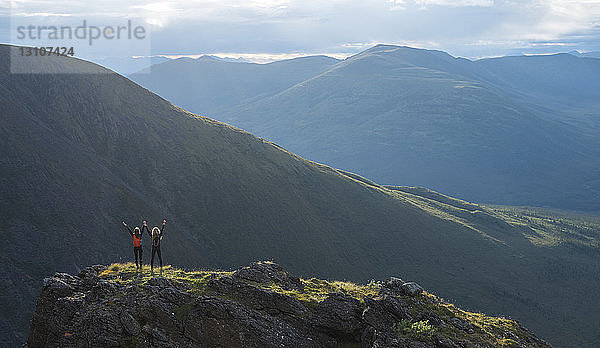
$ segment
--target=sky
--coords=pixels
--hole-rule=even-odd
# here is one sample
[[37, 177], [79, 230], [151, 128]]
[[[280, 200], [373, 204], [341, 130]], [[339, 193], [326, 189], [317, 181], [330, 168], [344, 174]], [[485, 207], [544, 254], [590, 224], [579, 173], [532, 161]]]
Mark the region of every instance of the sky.
[[[452, 55], [470, 58], [522, 54], [540, 54], [572, 51], [600, 51], [600, 0], [362, 0], [358, 1], [340, 0], [226, 0], [90, 1], [68, 0], [55, 1], [33, 0], [12, 1], [0, 0], [0, 40], [6, 43], [25, 44], [16, 39], [15, 32], [18, 25], [76, 25], [84, 20], [100, 27], [120, 24], [129, 19], [146, 30], [146, 40], [141, 45], [122, 44], [119, 48], [111, 47], [115, 41], [106, 41], [105, 45], [97, 44], [97, 54], [193, 56], [203, 54], [237, 57], [242, 56], [249, 60], [264, 61], [302, 55], [325, 54], [340, 58], [357, 53], [378, 43], [394, 44], [447, 51]], [[85, 45], [78, 43], [83, 51]]]

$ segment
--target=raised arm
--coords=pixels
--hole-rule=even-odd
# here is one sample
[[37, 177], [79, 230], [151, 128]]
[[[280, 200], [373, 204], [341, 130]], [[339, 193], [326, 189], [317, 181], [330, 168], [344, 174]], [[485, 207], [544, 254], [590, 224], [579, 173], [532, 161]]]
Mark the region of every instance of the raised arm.
[[164, 218], [163, 223], [161, 229], [161, 235], [162, 237], [163, 233], [166, 223], [166, 221]]
[[123, 224], [127, 229], [132, 237], [133, 237], [133, 232], [125, 222], [124, 221], [122, 222]]
[[144, 231], [145, 230], [146, 230], [149, 236], [152, 237], [151, 233], [147, 225], [147, 223], [145, 220], [142, 222], [143, 226], [141, 232], [142, 236]]

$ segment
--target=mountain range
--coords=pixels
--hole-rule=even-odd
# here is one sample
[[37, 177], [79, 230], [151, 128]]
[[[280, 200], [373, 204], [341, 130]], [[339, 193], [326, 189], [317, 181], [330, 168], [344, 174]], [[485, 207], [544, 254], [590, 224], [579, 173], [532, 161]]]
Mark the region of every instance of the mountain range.
[[363, 175], [379, 183], [424, 186], [472, 201], [500, 204], [542, 206], [573, 210], [598, 211], [600, 199], [600, 60], [566, 54], [493, 58], [474, 61], [453, 57], [445, 52], [386, 45], [379, 45], [341, 61], [319, 57], [309, 57], [267, 64], [240, 64], [201, 60], [175, 60], [153, 66], [150, 73], [130, 75], [132, 80], [188, 110], [237, 126], [274, 142], [306, 158]]
[[[68, 57], [20, 57], [8, 46], [0, 46], [0, 193], [3, 243], [0, 247], [0, 285], [3, 289], [0, 299], [0, 346], [24, 343], [42, 279], [56, 272], [77, 272], [87, 265], [133, 260], [130, 236], [121, 224], [123, 220], [134, 226], [144, 219], [152, 226], [167, 218], [163, 249], [164, 262], [188, 268], [211, 267], [228, 269], [266, 258], [277, 262], [295, 274], [364, 282], [400, 274], [467, 309], [474, 308], [493, 315], [511, 315], [552, 343], [563, 346], [585, 345], [600, 340], [597, 329], [600, 324], [596, 309], [600, 301], [590, 294], [600, 293], [599, 222], [594, 218], [474, 204], [418, 187], [384, 186], [353, 173], [307, 160], [271, 142], [224, 123], [183, 110], [128, 79], [92, 63]], [[344, 70], [345, 65], [321, 57], [304, 61], [308, 70], [324, 69], [316, 80], [332, 78], [327, 63]], [[19, 64], [19, 72], [43, 68], [46, 74], [13, 74], [10, 65]], [[302, 78], [302, 70], [288, 76], [290, 83]], [[570, 161], [559, 153], [554, 160]], [[479, 89], [465, 82], [463, 88]], [[150, 256], [146, 245], [145, 263]], [[480, 92], [483, 101], [489, 92]]]

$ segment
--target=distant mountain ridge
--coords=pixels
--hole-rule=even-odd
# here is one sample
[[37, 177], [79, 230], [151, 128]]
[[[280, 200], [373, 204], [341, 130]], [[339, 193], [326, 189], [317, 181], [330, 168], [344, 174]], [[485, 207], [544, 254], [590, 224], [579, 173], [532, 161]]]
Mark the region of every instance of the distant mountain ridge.
[[98, 57], [94, 58], [93, 62], [110, 69], [120, 74], [125, 75], [131, 74], [147, 68], [153, 65], [159, 64], [170, 60], [171, 59], [161, 56], [153, 56], [149, 57]]
[[[303, 159], [275, 144], [228, 125], [184, 111], [125, 78], [96, 65], [73, 58], [59, 57], [17, 58], [14, 64], [45, 69], [49, 74], [11, 74], [9, 68], [9, 46], [0, 46], [0, 193], [0, 210], [4, 243], [0, 243], [0, 286], [3, 290], [0, 300], [0, 345], [13, 346], [24, 343], [34, 303], [44, 278], [56, 272], [76, 272], [90, 264], [133, 260], [131, 238], [120, 222], [124, 221], [135, 227], [144, 218], [152, 226], [168, 220], [162, 247], [164, 262], [185, 267], [235, 268], [258, 259], [272, 259], [296, 274], [363, 282], [401, 274], [459, 305], [498, 315], [511, 315], [553, 343], [583, 345], [598, 341], [597, 299], [588, 295], [600, 292], [598, 225], [587, 220], [558, 219], [542, 214], [496, 209], [460, 202], [418, 189], [382, 186], [359, 175]], [[146, 249], [144, 262], [148, 263], [149, 253]]]
[[[425, 186], [473, 201], [515, 205], [548, 206], [566, 209], [597, 211], [600, 200], [600, 120], [600, 60], [567, 55], [508, 57], [472, 61], [453, 57], [445, 52], [386, 45], [379, 45], [332, 65], [326, 64], [302, 81], [282, 83], [277, 87], [271, 82], [278, 77], [237, 72], [234, 78], [223, 72], [233, 68], [232, 64], [205, 65], [201, 73], [175, 63], [157, 65], [151, 75], [130, 75], [131, 79], [194, 112], [211, 116], [271, 140], [307, 158], [366, 176], [380, 183]], [[298, 61], [291, 60], [280, 66], [294, 72]], [[180, 83], [180, 79], [194, 79], [194, 85]], [[236, 83], [236, 79], [246, 81], [247, 76], [255, 77], [254, 81]], [[220, 99], [207, 97], [219, 93], [228, 97]], [[233, 88], [241, 88], [235, 96], [228, 91]]]
[[[182, 101], [177, 104], [189, 110], [202, 109], [198, 114], [209, 114], [224, 106], [231, 106], [254, 100], [292, 86], [325, 70], [339, 61], [337, 59], [325, 56], [315, 56], [291, 59], [265, 64], [230, 62], [213, 56], [204, 56], [197, 59], [187, 58], [181, 58], [156, 65], [129, 76], [139, 84], [151, 83], [154, 75], [164, 74], [172, 77], [162, 82], [153, 92], [169, 100], [177, 102]], [[211, 79], [210, 83], [205, 83], [204, 78]]]
[[598, 58], [600, 58], [600, 51], [582, 52], [580, 52], [576, 50], [568, 52], [568, 53], [579, 57]]
[[568, 108], [591, 106], [597, 109], [600, 105], [600, 92], [597, 87], [600, 86], [600, 60], [582, 55], [576, 57], [570, 54], [564, 54], [529, 56], [514, 56], [484, 59], [475, 62], [484, 67], [491, 75], [490, 80], [508, 90], [515, 91], [536, 99], [538, 103], [545, 104], [554, 109], [562, 110]]

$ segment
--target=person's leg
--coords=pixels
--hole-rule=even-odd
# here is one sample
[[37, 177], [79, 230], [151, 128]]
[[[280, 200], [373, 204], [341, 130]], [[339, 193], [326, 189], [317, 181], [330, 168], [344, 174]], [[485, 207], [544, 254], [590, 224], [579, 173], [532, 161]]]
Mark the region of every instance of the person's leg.
[[137, 248], [134, 247], [134, 254], [136, 266], [136, 269], [139, 268], [138, 263], [138, 252]]
[[153, 245], [152, 247], [151, 258], [151, 271], [153, 274], [153, 270], [154, 258], [156, 251], [156, 249]]
[[142, 259], [143, 253], [143, 247], [139, 247], [139, 265], [140, 271], [142, 271], [143, 265], [143, 257]]
[[163, 264], [161, 252], [160, 245], [157, 247], [157, 251], [160, 267], [160, 272], [162, 276], [162, 270]]

